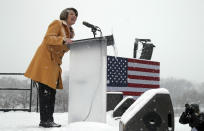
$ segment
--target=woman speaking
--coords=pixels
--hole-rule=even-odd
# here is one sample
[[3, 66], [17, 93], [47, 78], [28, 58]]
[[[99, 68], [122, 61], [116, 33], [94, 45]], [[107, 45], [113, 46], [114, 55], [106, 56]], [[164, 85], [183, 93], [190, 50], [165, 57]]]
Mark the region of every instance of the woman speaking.
[[39, 87], [40, 110], [40, 122], [39, 126], [47, 128], [52, 127], [61, 127], [61, 125], [55, 123], [53, 117], [54, 110], [55, 104], [55, 99], [56, 89], [62, 89], [63, 87], [61, 75], [62, 74], [62, 70], [60, 66], [62, 63], [62, 59], [65, 53], [69, 51], [68, 45], [72, 43], [72, 40], [71, 40], [74, 36], [74, 31], [72, 27], [75, 23], [77, 19], [78, 15], [78, 11], [74, 8], [66, 8], [61, 12], [60, 16], [60, 20], [54, 20], [49, 26], [43, 40], [41, 44], [38, 48], [31, 62], [24, 75], [29, 78], [38, 83]]

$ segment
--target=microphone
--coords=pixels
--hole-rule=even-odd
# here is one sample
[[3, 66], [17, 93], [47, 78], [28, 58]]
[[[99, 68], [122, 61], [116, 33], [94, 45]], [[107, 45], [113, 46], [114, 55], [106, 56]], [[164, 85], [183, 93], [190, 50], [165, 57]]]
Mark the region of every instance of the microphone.
[[97, 30], [98, 27], [87, 22], [83, 21], [83, 25], [85, 25], [87, 27], [91, 28], [95, 30]]

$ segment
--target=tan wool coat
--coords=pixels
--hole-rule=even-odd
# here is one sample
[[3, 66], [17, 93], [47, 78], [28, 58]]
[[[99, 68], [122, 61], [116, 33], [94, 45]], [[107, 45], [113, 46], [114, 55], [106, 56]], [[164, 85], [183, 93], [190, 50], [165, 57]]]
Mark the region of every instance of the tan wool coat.
[[25, 76], [37, 82], [39, 82], [49, 86], [50, 87], [54, 89], [61, 89], [63, 88], [61, 74], [62, 74], [62, 70], [60, 66], [62, 63], [62, 59], [64, 55], [64, 53], [68, 51], [69, 50], [66, 45], [63, 44], [63, 40], [65, 37], [70, 38], [70, 31], [68, 27], [66, 26], [66, 22], [64, 21], [58, 20], [54, 20], [49, 26], [45, 36], [42, 43], [41, 44], [38, 48], [31, 62], [24, 75]]

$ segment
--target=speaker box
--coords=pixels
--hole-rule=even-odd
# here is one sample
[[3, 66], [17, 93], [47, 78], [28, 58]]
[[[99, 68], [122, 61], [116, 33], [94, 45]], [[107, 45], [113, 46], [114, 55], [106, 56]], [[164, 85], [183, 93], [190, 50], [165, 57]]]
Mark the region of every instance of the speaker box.
[[145, 94], [145, 93], [141, 96], [131, 105], [126, 112], [122, 115], [119, 127], [120, 131], [174, 131], [174, 115], [173, 108], [170, 96], [168, 93], [152, 93], [154, 94], [153, 96], [150, 92], [149, 93], [150, 89], [146, 95]]
[[113, 117], [121, 117], [126, 110], [135, 102], [134, 98], [132, 96], [128, 96], [124, 98], [115, 108], [113, 112]]
[[107, 92], [107, 111], [113, 110], [116, 106], [123, 98], [123, 93], [121, 92]]
[[143, 47], [142, 52], [140, 58], [141, 59], [151, 60], [151, 59], [153, 52], [153, 48], [156, 47], [152, 44], [143, 44]]

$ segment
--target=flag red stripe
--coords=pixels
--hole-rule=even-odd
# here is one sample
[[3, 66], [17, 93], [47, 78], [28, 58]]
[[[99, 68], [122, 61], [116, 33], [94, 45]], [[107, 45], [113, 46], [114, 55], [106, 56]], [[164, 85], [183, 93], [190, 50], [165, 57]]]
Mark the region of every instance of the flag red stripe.
[[159, 66], [160, 64], [160, 62], [156, 62], [143, 60], [133, 59], [128, 59], [128, 62], [138, 63], [151, 65], [155, 65]]
[[161, 78], [157, 77], [143, 76], [132, 75], [128, 75], [128, 78], [133, 79], [147, 80], [159, 81], [160, 79]]
[[128, 83], [128, 87], [141, 88], [159, 88], [160, 86], [161, 85], [157, 85], [143, 84], [138, 84], [132, 83]]
[[144, 68], [132, 67], [128, 67], [128, 70], [135, 71], [149, 72], [152, 73], [159, 73], [160, 71], [161, 70], [151, 69]]
[[139, 96], [145, 92], [123, 92], [123, 95], [128, 95], [135, 96]]

